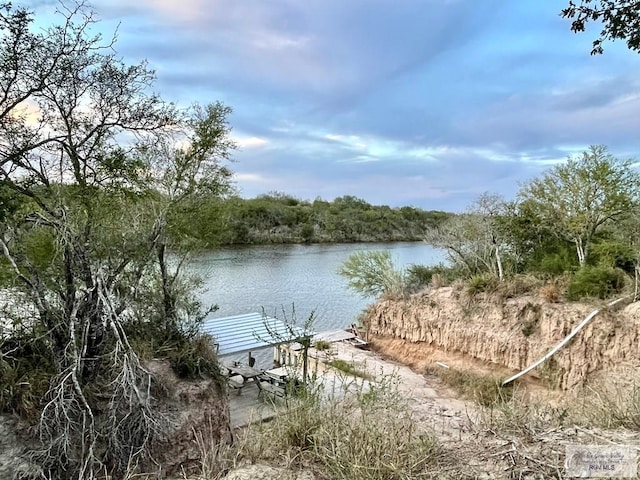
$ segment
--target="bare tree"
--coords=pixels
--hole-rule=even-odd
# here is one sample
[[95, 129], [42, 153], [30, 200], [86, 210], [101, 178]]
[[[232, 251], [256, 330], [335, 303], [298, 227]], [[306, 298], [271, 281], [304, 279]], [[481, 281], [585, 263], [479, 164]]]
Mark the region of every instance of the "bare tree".
[[508, 249], [508, 244], [505, 239], [501, 228], [500, 221], [507, 213], [507, 204], [501, 196], [485, 193], [472, 203], [465, 213], [451, 217], [438, 226], [428, 231], [425, 237], [425, 241], [432, 246], [444, 249], [447, 253], [452, 264], [460, 267], [471, 275], [482, 273], [489, 273], [503, 280], [504, 276], [504, 251]]
[[502, 251], [504, 247], [504, 242], [501, 237], [498, 223], [498, 219], [506, 214], [507, 204], [502, 196], [485, 192], [471, 205], [471, 211], [478, 216], [479, 221], [484, 225], [484, 240], [491, 245], [495, 259], [498, 275], [501, 282], [504, 278], [504, 272], [502, 255]]

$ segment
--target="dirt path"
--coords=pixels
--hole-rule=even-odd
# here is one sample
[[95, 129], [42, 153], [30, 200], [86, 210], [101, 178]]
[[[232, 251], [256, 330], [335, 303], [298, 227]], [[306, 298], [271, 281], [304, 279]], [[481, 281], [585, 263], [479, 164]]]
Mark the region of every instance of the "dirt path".
[[416, 421], [436, 433], [442, 442], [459, 442], [469, 432], [470, 422], [475, 421], [477, 414], [475, 407], [470, 403], [456, 398], [454, 393], [442, 385], [439, 379], [434, 376], [426, 376], [415, 372], [407, 366], [389, 360], [374, 352], [359, 349], [344, 343], [335, 343], [333, 346], [335, 358], [351, 362], [365, 370], [374, 377], [377, 382], [386, 376], [394, 376], [398, 378], [398, 390], [405, 395], [414, 414]]

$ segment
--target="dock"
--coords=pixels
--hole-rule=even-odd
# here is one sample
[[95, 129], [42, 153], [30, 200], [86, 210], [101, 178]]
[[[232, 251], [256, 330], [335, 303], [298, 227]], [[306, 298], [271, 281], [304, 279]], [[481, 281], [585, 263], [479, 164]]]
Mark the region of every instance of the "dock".
[[242, 389], [241, 394], [238, 395], [237, 391], [233, 390], [229, 390], [230, 425], [232, 429], [245, 427], [251, 424], [269, 420], [275, 416], [275, 410], [271, 401], [269, 398], [258, 397], [259, 391], [255, 383], [251, 382]]

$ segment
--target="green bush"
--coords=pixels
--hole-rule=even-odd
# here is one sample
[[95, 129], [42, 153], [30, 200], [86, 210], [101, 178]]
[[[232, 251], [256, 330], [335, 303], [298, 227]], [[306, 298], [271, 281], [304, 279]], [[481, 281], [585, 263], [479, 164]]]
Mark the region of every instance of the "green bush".
[[319, 351], [325, 351], [331, 349], [331, 343], [325, 340], [318, 340], [315, 344], [315, 349]]
[[584, 298], [596, 298], [605, 299], [620, 292], [624, 286], [625, 280], [625, 274], [619, 269], [603, 267], [585, 266], [576, 273], [571, 280], [568, 286], [567, 297], [570, 300], [578, 300]]
[[609, 240], [593, 244], [590, 254], [590, 257], [595, 265], [603, 267], [618, 268], [623, 270], [628, 273], [633, 273], [635, 265], [636, 254], [633, 248], [629, 245], [621, 243], [617, 241]]
[[441, 263], [434, 266], [430, 266], [415, 264], [410, 265], [407, 269], [407, 283], [412, 289], [417, 289], [431, 284], [434, 275], [439, 275], [444, 284], [449, 284], [459, 277], [459, 272], [455, 269]]
[[383, 295], [394, 298], [404, 295], [406, 288], [405, 274], [403, 270], [395, 268], [389, 250], [383, 251], [357, 251], [351, 254], [338, 271], [338, 274], [347, 279], [349, 288], [366, 297], [379, 297]]
[[469, 281], [467, 285], [467, 292], [471, 297], [479, 293], [486, 292], [493, 290], [496, 286], [498, 282], [497, 278], [491, 275], [485, 274], [481, 274], [477, 275], [474, 275]]
[[17, 414], [28, 421], [35, 422], [39, 416], [42, 405], [42, 401], [49, 387], [49, 383], [55, 372], [54, 365], [50, 355], [49, 347], [41, 336], [34, 338], [17, 336], [0, 341], [0, 412]]
[[566, 250], [559, 253], [552, 253], [544, 255], [540, 261], [538, 268], [539, 271], [553, 275], [560, 275], [566, 272], [574, 271], [577, 267], [577, 265], [574, 254], [569, 254]]

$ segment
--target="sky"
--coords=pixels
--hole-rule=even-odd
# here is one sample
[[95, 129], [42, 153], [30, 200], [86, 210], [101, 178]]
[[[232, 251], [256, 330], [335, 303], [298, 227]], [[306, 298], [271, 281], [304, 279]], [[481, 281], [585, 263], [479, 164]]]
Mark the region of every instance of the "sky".
[[[570, 31], [570, 23], [559, 15], [567, 0], [93, 0], [100, 28], [108, 38], [117, 28], [116, 50], [129, 64], [146, 60], [157, 73], [155, 89], [165, 99], [185, 106], [220, 101], [234, 109], [229, 119], [238, 148], [230, 165], [239, 194], [247, 198], [277, 190], [305, 200], [352, 195], [374, 204], [463, 212], [483, 192], [502, 194], [507, 199], [514, 198], [522, 183], [593, 144], [606, 144], [612, 154], [624, 159], [640, 156], [640, 55], [629, 51], [622, 42], [605, 44], [605, 55], [590, 56], [591, 44], [600, 30], [596, 24], [578, 36]], [[34, 0], [26, 3], [40, 20], [49, 18], [57, 1]]]

